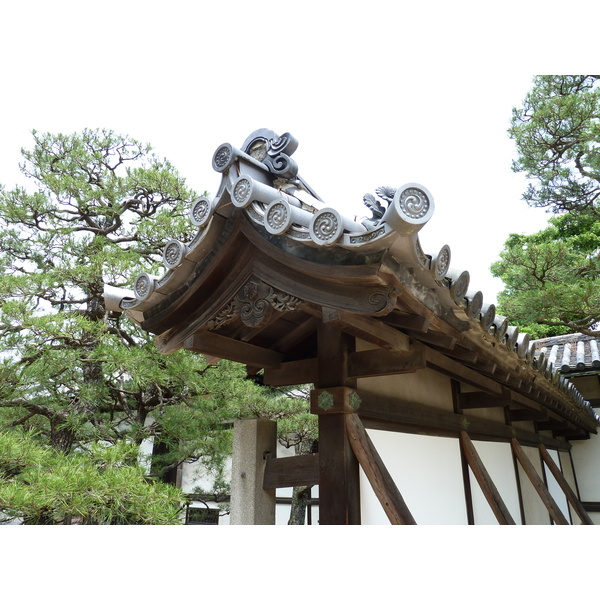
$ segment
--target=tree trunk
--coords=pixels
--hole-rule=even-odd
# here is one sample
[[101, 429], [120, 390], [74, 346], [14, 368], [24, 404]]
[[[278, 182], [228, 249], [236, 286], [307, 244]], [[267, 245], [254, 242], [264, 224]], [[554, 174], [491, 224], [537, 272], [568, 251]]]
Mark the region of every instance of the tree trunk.
[[52, 448], [67, 455], [71, 451], [75, 438], [75, 433], [71, 427], [65, 425], [66, 419], [64, 418], [59, 418], [55, 417], [50, 419], [51, 432], [50, 433], [50, 444]]
[[[305, 525], [307, 508], [310, 497], [310, 491], [313, 486], [299, 486], [293, 488], [293, 492], [289, 520], [287, 525]], [[296, 446], [296, 454], [299, 455], [310, 454], [313, 448], [313, 440], [305, 439]]]
[[308, 501], [310, 498], [310, 491], [313, 486], [300, 486], [293, 489], [292, 501], [288, 525], [304, 525], [305, 523]]

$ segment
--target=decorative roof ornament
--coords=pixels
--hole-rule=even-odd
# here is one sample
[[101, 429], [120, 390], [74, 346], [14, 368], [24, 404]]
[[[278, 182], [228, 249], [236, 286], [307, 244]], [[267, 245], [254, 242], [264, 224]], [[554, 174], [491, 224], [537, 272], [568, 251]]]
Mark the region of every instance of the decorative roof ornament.
[[[537, 382], [546, 380], [567, 395], [573, 410], [596, 422], [597, 416], [575, 388], [561, 375], [583, 363], [598, 368], [600, 358], [596, 342], [566, 344], [560, 353], [542, 350], [497, 312], [494, 304], [485, 301], [480, 291], [470, 289], [469, 271], [450, 268], [451, 250], [446, 244], [435, 254], [422, 249], [418, 233], [431, 218], [435, 209], [432, 193], [419, 183], [408, 183], [398, 187], [382, 186], [362, 197], [372, 216], [359, 222], [327, 204], [300, 175], [298, 165], [292, 157], [299, 143], [289, 132], [279, 135], [268, 129], [258, 129], [245, 139], [240, 150], [228, 143], [219, 145], [212, 157], [213, 168], [223, 176], [215, 198], [201, 196], [190, 207], [189, 217], [198, 234], [188, 244], [169, 239], [162, 254], [166, 273], [161, 277], [140, 273], [131, 292], [107, 286], [104, 297], [110, 310], [123, 310], [148, 330], [165, 337], [157, 341], [161, 351], [172, 351], [182, 346], [185, 332], [197, 328], [213, 331], [242, 326], [258, 331], [276, 317], [295, 311], [304, 302], [381, 318], [396, 309], [400, 288], [409, 289], [414, 300], [462, 335], [467, 334], [476, 351], [508, 353], [508, 361], [522, 368], [527, 363]], [[312, 265], [309, 276], [295, 276], [293, 261]], [[178, 318], [190, 320], [181, 333], [171, 334], [169, 329]], [[236, 242], [244, 238], [249, 244], [248, 252], [236, 251]], [[212, 277], [213, 261], [226, 263], [217, 276]], [[269, 257], [258, 266], [252, 264], [254, 254]], [[277, 282], [268, 278], [276, 271], [280, 275]], [[211, 284], [211, 292], [199, 287]], [[336, 272], [339, 282], [329, 273]]]

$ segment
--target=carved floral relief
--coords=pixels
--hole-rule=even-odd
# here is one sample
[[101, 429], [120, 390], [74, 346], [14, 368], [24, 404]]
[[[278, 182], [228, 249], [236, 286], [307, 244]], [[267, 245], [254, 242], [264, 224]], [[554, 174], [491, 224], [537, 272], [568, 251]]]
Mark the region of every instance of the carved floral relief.
[[233, 300], [224, 307], [209, 323], [209, 330], [216, 330], [238, 319], [245, 325], [249, 327], [258, 327], [267, 322], [275, 311], [282, 312], [295, 310], [300, 302], [299, 298], [278, 290], [256, 278], [252, 278], [237, 292]]

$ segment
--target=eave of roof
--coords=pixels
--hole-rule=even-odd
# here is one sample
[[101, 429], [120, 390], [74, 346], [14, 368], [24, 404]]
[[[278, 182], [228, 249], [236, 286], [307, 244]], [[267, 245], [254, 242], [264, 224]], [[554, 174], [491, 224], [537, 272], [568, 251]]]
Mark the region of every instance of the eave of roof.
[[223, 143], [213, 155], [213, 168], [223, 175], [215, 198], [199, 197], [190, 209], [190, 221], [199, 230], [189, 245], [171, 239], [164, 248], [163, 257], [166, 273], [159, 278], [143, 273], [136, 280], [133, 293], [109, 287], [105, 294], [108, 309], [125, 311], [144, 328], [158, 335], [158, 344], [165, 352], [177, 349], [193, 331], [210, 328], [220, 310], [222, 314], [237, 292], [253, 277], [278, 284], [276, 292], [286, 294], [313, 306], [322, 306], [380, 318], [401, 309], [435, 322], [435, 330], [459, 341], [462, 346], [492, 364], [498, 364], [522, 384], [550, 397], [569, 417], [591, 432], [599, 424], [596, 414], [548, 355], [502, 316], [496, 315], [494, 303], [485, 303], [481, 292], [471, 290], [468, 271], [450, 269], [451, 251], [446, 244], [436, 253], [425, 253], [419, 241], [418, 232], [431, 218], [435, 205], [428, 189], [412, 182], [379, 196], [388, 206], [372, 219], [358, 223], [326, 205], [297, 173], [297, 166], [290, 157], [297, 144], [290, 134], [279, 136], [268, 130], [259, 130], [246, 139], [241, 150]]

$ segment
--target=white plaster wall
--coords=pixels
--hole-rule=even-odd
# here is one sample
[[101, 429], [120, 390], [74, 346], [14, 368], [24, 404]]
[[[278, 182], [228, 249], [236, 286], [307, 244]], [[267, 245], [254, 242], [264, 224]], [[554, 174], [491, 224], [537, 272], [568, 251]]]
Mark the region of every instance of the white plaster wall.
[[[516, 524], [521, 524], [518, 490], [511, 448], [510, 443], [473, 441], [475, 448], [507, 508]], [[474, 516], [475, 525], [497, 525], [498, 522], [470, 468], [469, 470]]]
[[[573, 440], [571, 452], [581, 500], [585, 502], [600, 502], [600, 434], [591, 435], [589, 440]], [[595, 409], [596, 414], [600, 414], [600, 409]]]
[[[570, 452], [566, 451], [560, 451], [559, 456], [561, 469], [567, 482], [575, 494], [578, 495], [578, 488], [572, 463]], [[577, 525], [581, 524], [581, 520], [573, 508], [569, 504], [569, 508], [573, 524]]]
[[[558, 456], [559, 464], [562, 472], [568, 484], [575, 494], [578, 496], [578, 490], [572, 465], [571, 457], [569, 451], [559, 451]], [[581, 524], [581, 521], [577, 514], [571, 505], [568, 503], [569, 512], [572, 523], [576, 525]]]
[[[523, 470], [520, 464], [518, 464], [518, 469], [525, 516], [525, 524], [530, 525], [540, 524], [548, 526], [551, 522], [548, 511], [527, 475]], [[522, 446], [524, 452], [533, 464], [539, 476], [543, 479], [542, 463], [538, 448], [525, 446]]]
[[578, 487], [576, 482], [575, 473], [574, 474], [571, 458], [569, 451], [560, 451], [559, 454], [560, 466], [564, 476], [572, 490], [577, 494], [578, 492]]
[[380, 394], [387, 397], [391, 397], [451, 411], [453, 410], [452, 399], [449, 379], [437, 372], [426, 369], [422, 369], [414, 373], [365, 378], [358, 381], [358, 389]]
[[[368, 430], [368, 434], [405, 501], [418, 525], [438, 525], [467, 524], [466, 510], [460, 456], [459, 443], [457, 439], [373, 430]], [[361, 517], [363, 525], [390, 524], [388, 519], [372, 489], [368, 480], [361, 469]]]
[[[412, 373], [363, 378], [358, 380], [357, 385], [358, 389], [380, 394], [387, 397], [392, 397], [412, 402], [416, 402], [446, 410], [453, 411], [450, 381], [446, 376], [428, 369], [422, 369]], [[373, 349], [378, 349], [378, 347], [357, 338], [357, 351]]]
[[[197, 487], [207, 492], [212, 489], [213, 481], [211, 474], [207, 472], [199, 461], [198, 462], [186, 463], [182, 464], [181, 487], [184, 493], [194, 493]], [[225, 472], [225, 477], [231, 479], [231, 457], [226, 461]]]
[[[556, 502], [560, 510], [567, 520], [567, 521], [571, 522], [571, 515], [568, 502], [565, 494], [546, 464], [544, 462], [544, 468], [545, 470], [548, 489], [551, 495]], [[560, 464], [558, 452], [557, 450], [547, 449], [554, 463], [560, 468]]]

